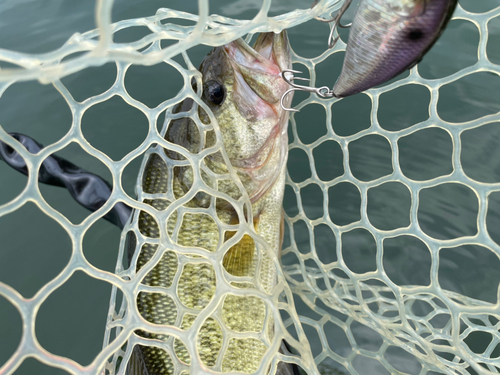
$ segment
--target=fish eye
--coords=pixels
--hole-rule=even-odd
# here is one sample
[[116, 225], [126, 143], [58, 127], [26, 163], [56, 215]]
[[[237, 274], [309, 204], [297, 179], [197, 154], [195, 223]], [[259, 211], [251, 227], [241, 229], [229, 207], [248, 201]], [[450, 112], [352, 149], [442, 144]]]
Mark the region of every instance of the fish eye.
[[414, 29], [408, 32], [408, 38], [413, 41], [421, 40], [424, 35], [424, 33], [422, 30], [418, 29]]
[[225, 89], [223, 85], [217, 81], [213, 80], [206, 82], [204, 86], [204, 94], [207, 100], [213, 104], [218, 105], [220, 105], [223, 101], [225, 97]]

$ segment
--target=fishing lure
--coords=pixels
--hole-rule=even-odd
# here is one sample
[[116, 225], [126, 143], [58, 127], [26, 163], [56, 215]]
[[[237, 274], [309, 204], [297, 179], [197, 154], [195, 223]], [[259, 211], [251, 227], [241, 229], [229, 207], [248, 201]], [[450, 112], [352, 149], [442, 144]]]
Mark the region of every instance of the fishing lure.
[[[319, 19], [324, 22], [334, 22], [328, 39], [329, 48], [333, 48], [339, 37], [333, 38], [334, 30], [338, 27], [351, 28], [342, 70], [337, 81], [331, 90], [325, 86], [318, 88], [295, 84], [293, 80], [308, 80], [301, 77], [294, 77], [293, 73], [301, 73], [294, 70], [284, 70], [281, 75], [285, 81], [293, 87], [284, 94], [282, 99], [291, 92], [297, 90], [313, 92], [322, 97], [346, 97], [364, 91], [387, 81], [416, 65], [420, 61], [441, 35], [449, 21], [456, 7], [458, 0], [361, 0], [351, 25], [341, 25], [341, 18], [353, 0], [346, 0], [343, 6], [335, 17], [329, 20]], [[296, 110], [283, 107], [291, 112]]]

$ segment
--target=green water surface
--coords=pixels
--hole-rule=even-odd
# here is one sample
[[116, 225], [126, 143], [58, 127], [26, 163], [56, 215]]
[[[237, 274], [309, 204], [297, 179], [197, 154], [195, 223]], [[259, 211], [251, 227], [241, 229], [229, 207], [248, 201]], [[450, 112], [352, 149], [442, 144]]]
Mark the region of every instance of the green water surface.
[[[93, 279], [82, 272], [77, 272], [48, 298], [39, 311], [36, 324], [36, 334], [40, 344], [49, 351], [87, 366], [101, 349], [111, 287], [107, 284]], [[32, 297], [65, 267], [71, 255], [71, 241], [60, 225], [46, 216], [31, 202], [17, 211], [0, 218], [0, 281], [12, 286], [26, 298]], [[95, 29], [93, 1], [47, 0], [3, 0], [0, 4], [0, 48], [30, 53], [43, 53], [59, 48], [73, 33]], [[65, 102], [53, 86], [31, 81], [13, 84], [0, 99], [0, 125], [7, 131], [27, 134], [45, 145], [57, 141], [69, 130], [72, 116]], [[143, 114], [116, 97], [90, 109], [83, 117], [82, 132], [93, 146], [118, 160], [137, 147], [147, 134], [148, 122]], [[420, 222], [423, 230], [434, 238], [447, 239], [476, 232], [477, 200], [467, 187], [448, 184], [434, 189], [422, 197]], [[496, 301], [500, 261], [491, 251], [470, 246], [455, 253], [444, 251], [440, 279], [443, 288], [490, 302]], [[500, 111], [500, 77], [487, 73], [478, 73], [443, 87], [438, 105], [439, 115], [446, 121], [463, 122]], [[451, 173], [453, 145], [449, 133], [439, 128], [431, 128], [403, 138], [400, 145], [400, 162], [403, 173], [414, 180], [425, 180]], [[431, 79], [444, 77], [476, 63], [479, 32], [476, 26], [468, 21], [454, 20], [418, 68], [422, 76]], [[464, 133], [462, 137], [463, 169], [468, 176], [482, 182], [500, 182], [500, 124], [495, 123]], [[411, 84], [381, 96], [378, 120], [384, 129], [395, 132], [428, 119], [429, 90]], [[180, 74], [165, 63], [149, 67], [132, 66], [126, 77], [126, 87], [131, 96], [152, 107], [175, 95], [183, 85]], [[371, 192], [368, 214], [376, 228], [385, 229], [409, 225], [409, 191], [397, 182]], [[373, 134], [350, 144], [352, 173], [361, 180], [371, 180], [392, 172], [391, 151], [385, 139]], [[386, 269], [391, 279], [402, 284], [428, 285], [430, 256], [416, 239], [413, 243], [391, 243], [392, 247], [406, 250], [390, 258]], [[83, 239], [83, 250], [90, 263], [101, 269], [114, 272], [121, 231], [104, 220], [98, 220]], [[337, 136], [350, 136], [370, 126], [371, 101], [361, 93], [334, 105], [332, 127]], [[78, 101], [106, 91], [114, 82], [117, 67], [109, 63], [73, 74], [61, 80]], [[341, 183], [330, 189], [328, 213], [335, 224], [343, 225], [359, 220], [359, 194], [351, 183]], [[329, 29], [327, 24], [311, 21], [288, 31], [292, 47], [300, 56], [315, 57], [324, 52]], [[152, 15], [160, 6], [197, 13], [197, 1], [150, 0], [144, 1], [116, 0], [113, 9], [113, 21]], [[18, 311], [0, 295], [0, 367], [15, 351], [21, 336], [22, 324]], [[337, 142], [327, 141], [313, 151], [318, 178], [328, 181], [344, 174], [342, 152]], [[310, 105], [296, 116], [298, 137], [306, 145], [326, 134], [325, 111], [320, 105]], [[67, 191], [60, 188], [40, 185], [45, 200], [74, 223], [80, 223], [90, 213], [75, 202]], [[361, 231], [345, 237], [355, 251], [345, 255], [345, 263], [361, 271], [370, 269], [372, 258], [364, 256], [374, 250], [365, 233]], [[222, 1], [213, 0], [210, 12], [250, 20], [260, 10], [261, 0]], [[0, 162], [0, 205], [8, 202], [23, 191], [27, 178]], [[57, 154], [109, 180], [110, 174], [106, 167], [74, 143]], [[317, 185], [311, 184], [301, 191], [305, 214], [312, 220], [323, 216], [323, 194]], [[296, 183], [312, 176], [307, 155], [301, 150], [293, 150], [289, 158], [290, 178]], [[343, 54], [335, 54], [316, 69], [318, 84], [332, 86], [340, 71]], [[490, 236], [500, 244], [500, 193], [491, 195], [487, 223]], [[320, 227], [315, 232], [318, 255], [326, 264], [334, 260], [331, 234]], [[489, 24], [488, 58], [494, 63], [500, 64], [500, 17]], [[66, 373], [28, 358], [14, 374], [61, 374]], [[500, 0], [460, 0], [461, 5], [469, 11], [484, 12], [500, 6]], [[132, 197], [141, 158], [137, 158], [126, 169], [121, 183]], [[309, 5], [308, 1], [279, 1], [272, 3], [271, 16]], [[116, 33], [114, 42], [131, 42], [147, 34], [147, 28], [135, 28]], [[309, 241], [307, 229], [299, 221], [295, 229], [297, 246], [307, 248]], [[291, 217], [297, 214], [296, 197], [287, 186], [284, 208]], [[211, 47], [199, 46], [187, 52], [196, 66]], [[376, 346], [377, 336], [359, 327], [352, 327], [354, 332], [362, 332], [365, 347]], [[358, 371], [370, 374], [385, 373], [383, 369], [360, 366]], [[337, 343], [340, 354], [349, 352], [339, 339]], [[294, 99], [294, 106], [306, 97], [299, 92]], [[298, 302], [299, 314], [307, 314], [306, 307]], [[320, 349], [318, 341], [311, 340], [313, 351]], [[416, 370], [408, 360], [408, 374]], [[481, 346], [482, 338], [478, 337], [473, 345]], [[344, 21], [353, 16], [351, 10]]]

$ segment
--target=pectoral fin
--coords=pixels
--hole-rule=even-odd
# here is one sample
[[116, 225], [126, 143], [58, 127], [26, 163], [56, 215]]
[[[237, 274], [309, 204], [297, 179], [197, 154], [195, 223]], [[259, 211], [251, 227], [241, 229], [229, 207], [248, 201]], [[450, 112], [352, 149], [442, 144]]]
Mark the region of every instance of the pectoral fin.
[[285, 231], [285, 225], [284, 221], [285, 213], [284, 209], [282, 208], [281, 212], [280, 229], [280, 239], [278, 253], [278, 257], [281, 258], [282, 244], [283, 246]]
[[[276, 375], [300, 375], [304, 373], [299, 369], [298, 365], [282, 362], [280, 362], [277, 367], [276, 371]], [[290, 349], [287, 344], [286, 341], [282, 340], [280, 350], [278, 350], [282, 353], [286, 354], [290, 354]]]
[[[235, 276], [250, 276], [252, 271], [252, 267], [254, 267], [254, 263], [255, 243], [253, 238], [248, 235], [244, 235], [240, 241], [228, 250], [223, 259], [223, 265], [227, 272]], [[226, 232], [225, 241], [226, 241], [233, 237], [236, 232]], [[258, 217], [254, 221], [255, 228], [257, 229], [258, 225]], [[238, 219], [231, 220], [231, 224], [238, 224]]]
[[135, 346], [132, 353], [127, 366], [127, 375], [150, 375], [149, 371], [147, 370], [143, 355], [139, 347]]
[[228, 250], [223, 259], [223, 265], [227, 272], [235, 276], [250, 276], [254, 258], [255, 244], [253, 238], [248, 235], [244, 235], [240, 241]]

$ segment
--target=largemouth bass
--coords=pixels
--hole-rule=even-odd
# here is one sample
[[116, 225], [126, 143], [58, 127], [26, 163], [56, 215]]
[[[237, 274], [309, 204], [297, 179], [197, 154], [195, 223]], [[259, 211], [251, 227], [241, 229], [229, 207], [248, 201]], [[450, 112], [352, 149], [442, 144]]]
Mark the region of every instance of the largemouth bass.
[[[280, 72], [291, 67], [290, 49], [286, 32], [261, 34], [252, 48], [240, 39], [215, 49], [206, 56], [199, 69], [202, 74], [202, 99], [211, 109], [217, 120], [225, 150], [252, 203], [254, 228], [275, 254], [279, 252], [282, 238], [282, 210], [288, 142], [287, 133], [288, 113], [281, 108], [279, 100], [288, 87], [281, 77]], [[178, 326], [182, 329], [188, 329], [201, 311], [208, 305], [215, 293], [217, 282], [212, 265], [199, 256], [180, 254], [162, 245], [162, 241], [149, 244], [147, 238], [158, 239], [160, 235], [159, 225], [166, 226], [168, 234], [179, 246], [196, 247], [212, 252], [236, 233], [229, 231], [222, 232], [208, 209], [215, 206], [218, 220], [227, 225], [239, 224], [239, 220], [233, 207], [226, 201], [200, 191], [184, 207], [206, 209], [206, 213], [187, 212], [183, 215], [172, 214], [166, 222], [160, 223], [145, 211], [138, 214], [138, 230], [147, 240], [138, 250], [132, 240], [128, 255], [139, 272], [158, 250], [163, 252], [162, 258], [141, 282], [147, 286], [163, 288], [165, 292], [141, 292], [137, 299], [137, 306], [144, 319], [155, 324]], [[203, 365], [218, 371], [252, 373], [257, 371], [268, 348], [264, 342], [256, 338], [239, 338], [224, 339], [223, 331], [260, 333], [264, 332], [272, 339], [274, 325], [264, 321], [268, 307], [259, 297], [227, 295], [218, 315], [205, 320], [198, 334], [197, 348]], [[169, 163], [186, 159], [174, 151], [157, 148], [157, 152], [151, 153], [143, 167], [142, 196], [155, 195], [143, 201], [159, 211], [165, 210], [172, 202], [171, 196], [178, 200], [189, 192], [193, 185], [194, 174], [192, 166], [169, 167]], [[277, 283], [276, 269], [270, 257], [262, 254], [258, 256], [255, 242], [251, 236], [246, 235], [226, 252], [222, 265], [229, 275], [242, 278], [242, 282], [232, 283], [237, 288], [257, 288], [269, 294]], [[128, 375], [174, 374], [174, 363], [189, 365], [191, 359], [183, 343], [171, 337], [141, 331], [136, 333], [157, 343], [172, 342], [176, 359], [157, 346], [136, 346], [128, 365]], [[216, 143], [214, 130], [202, 131], [189, 116], [170, 121], [164, 139], [183, 147], [194, 154]], [[233, 198], [239, 198], [242, 193], [235, 183], [229, 179], [215, 180], [202, 171], [202, 177], [206, 183]], [[219, 176], [228, 173], [228, 167], [219, 152], [204, 158], [204, 166]], [[173, 111], [177, 113], [190, 111], [193, 105], [192, 99], [186, 99]], [[290, 365], [280, 363], [277, 374], [294, 374]], [[205, 110], [198, 109], [198, 115], [202, 123], [209, 124], [210, 120]], [[258, 285], [252, 284], [252, 278], [257, 279]]]

